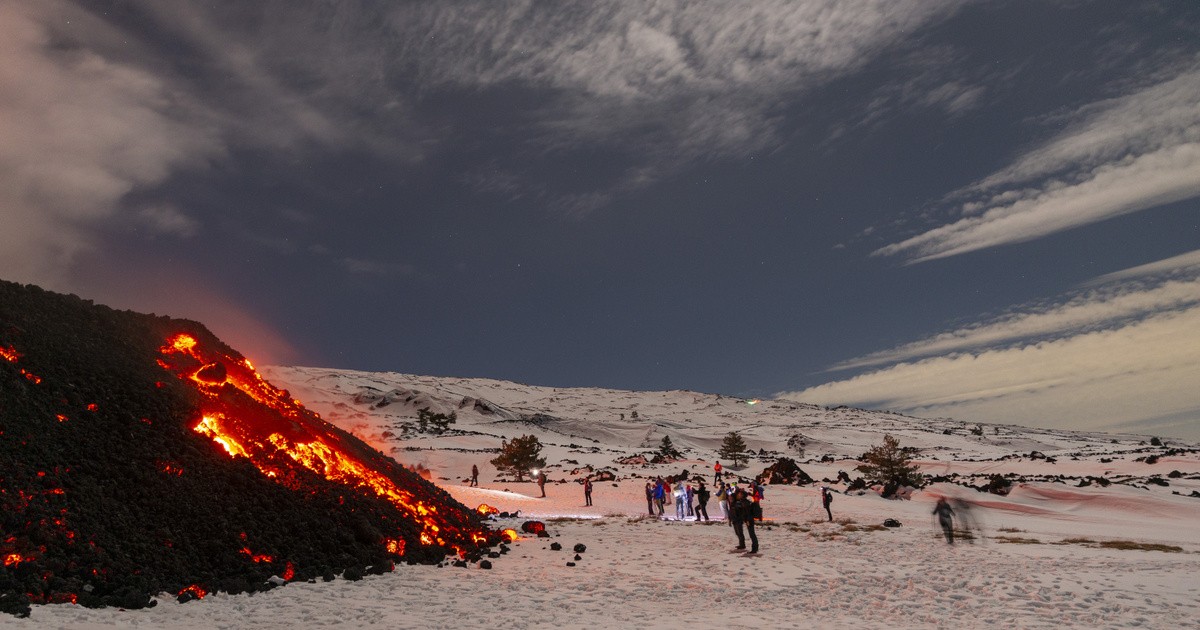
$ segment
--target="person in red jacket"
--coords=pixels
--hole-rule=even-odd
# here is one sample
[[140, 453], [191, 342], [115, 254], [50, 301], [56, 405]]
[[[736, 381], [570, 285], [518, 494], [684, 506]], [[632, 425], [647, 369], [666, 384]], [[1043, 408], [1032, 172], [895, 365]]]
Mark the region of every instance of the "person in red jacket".
[[591, 497], [592, 491], [592, 483], [589, 478], [585, 478], [583, 484], [585, 499], [585, 506], [592, 506], [592, 501]]
[[718, 483], [721, 479], [722, 466], [718, 460], [714, 466], [714, 484]]

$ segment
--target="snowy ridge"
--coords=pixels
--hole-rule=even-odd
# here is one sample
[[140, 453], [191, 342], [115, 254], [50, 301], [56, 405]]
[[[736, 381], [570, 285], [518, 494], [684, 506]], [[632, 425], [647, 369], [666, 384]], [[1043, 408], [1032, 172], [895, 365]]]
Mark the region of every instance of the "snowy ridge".
[[[408, 566], [358, 582], [295, 584], [253, 597], [217, 595], [181, 606], [169, 600], [141, 614], [83, 610], [71, 605], [37, 607], [27, 625], [76, 629], [135, 622], [155, 627], [329, 627], [674, 628], [695, 623], [732, 628], [814, 627], [819, 628], [1200, 628], [1200, 456], [1196, 445], [1172, 440], [1156, 446], [1146, 436], [1072, 432], [912, 418], [890, 413], [814, 406], [787, 400], [750, 401], [687, 391], [635, 392], [588, 388], [548, 388], [500, 381], [293, 367], [262, 368], [262, 375], [332, 423], [353, 432], [404, 464], [428, 469], [433, 480], [469, 506], [485, 503], [524, 517], [499, 524], [512, 528], [528, 517], [541, 518], [564, 550], [553, 551], [545, 539], [523, 538], [492, 569]], [[766, 487], [759, 556], [732, 552], [735, 541], [715, 502], [708, 504], [713, 523], [646, 518], [645, 480], [686, 470], [711, 482], [716, 451], [727, 432], [739, 431], [756, 456], [735, 475], [747, 479], [782, 456], [793, 457], [819, 484]], [[901, 500], [882, 499], [876, 491], [848, 492], [837, 477], [855, 479], [858, 457], [886, 434], [895, 435], [936, 483]], [[500, 477], [489, 462], [503, 438], [538, 435], [550, 480], [542, 499], [535, 484]], [[946, 545], [932, 519], [932, 506], [941, 497], [955, 497], [975, 522], [971, 544]], [[657, 465], [619, 462], [656, 450], [666, 435], [687, 459]], [[458, 415], [445, 434], [415, 432], [417, 410]], [[595, 482], [592, 506], [584, 506], [580, 480], [600, 470], [614, 474], [612, 482]], [[1013, 482], [1008, 495], [977, 492], [995, 474]], [[833, 522], [827, 522], [817, 485], [834, 488]], [[802, 457], [786, 446], [795, 434], [806, 441]], [[466, 485], [472, 464], [480, 467], [479, 488]], [[577, 561], [568, 550], [577, 542], [588, 546]], [[899, 529], [880, 526], [888, 518], [904, 523]]]

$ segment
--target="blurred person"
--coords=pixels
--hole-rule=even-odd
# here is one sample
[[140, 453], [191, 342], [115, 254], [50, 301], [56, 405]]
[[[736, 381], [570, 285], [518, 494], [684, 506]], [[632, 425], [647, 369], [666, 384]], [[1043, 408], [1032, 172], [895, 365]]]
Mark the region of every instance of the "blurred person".
[[716, 483], [716, 495], [718, 506], [720, 509], [722, 518], [729, 521], [728, 502], [728, 496], [726, 487], [723, 481], [719, 480]]
[[694, 491], [690, 483], [686, 485], [685, 496], [687, 508], [687, 516], [691, 517], [695, 515], [693, 510], [694, 498]]
[[832, 494], [826, 487], [821, 487], [821, 493], [822, 503], [827, 513], [828, 521], [832, 523], [832, 515], [830, 507], [833, 500]]
[[585, 478], [583, 484], [584, 493], [586, 506], [592, 506], [592, 483], [590, 478]]
[[954, 540], [953, 520], [954, 512], [945, 497], [940, 497], [932, 513], [938, 516], [939, 523], [942, 529], [948, 544], [953, 544]]
[[479, 471], [477, 465], [472, 466], [470, 486], [478, 486], [478, 479]]
[[541, 492], [541, 499], [546, 497], [544, 488], [547, 481], [546, 475], [544, 471], [539, 471], [537, 479], [537, 484]]
[[682, 481], [677, 481], [673, 494], [675, 501], [677, 517], [678, 520], [684, 520], [686, 515], [685, 508], [686, 493]]
[[655, 495], [654, 487], [650, 481], [646, 481], [645, 490], [648, 513], [651, 517], [655, 515], [654, 503]]
[[714, 465], [714, 483], [720, 483], [721, 479], [722, 467], [720, 462], [716, 461]]

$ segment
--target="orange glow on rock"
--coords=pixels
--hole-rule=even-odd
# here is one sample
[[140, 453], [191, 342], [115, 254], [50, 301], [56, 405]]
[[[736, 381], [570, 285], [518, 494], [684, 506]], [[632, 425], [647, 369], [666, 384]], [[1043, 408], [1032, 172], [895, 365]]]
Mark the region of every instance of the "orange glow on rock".
[[[278, 459], [282, 456], [326, 479], [354, 488], [359, 488], [386, 500], [415, 521], [421, 545], [448, 546], [456, 550], [480, 547], [499, 540], [498, 534], [465, 518], [465, 513], [443, 514], [439, 505], [423, 490], [398, 482], [408, 474], [395, 462], [324, 422], [321, 418], [288, 393], [269, 384], [253, 368], [251, 362], [229, 351], [212, 348], [183, 332], [169, 338], [157, 363], [184, 382], [196, 388], [204, 397], [200, 417], [193, 429], [219, 443], [230, 456], [248, 458], [262, 473], [286, 485], [300, 483]], [[406, 551], [403, 539], [388, 547], [401, 556]]]
[[510, 542], [517, 540], [519, 536], [518, 532], [514, 529], [506, 529], [501, 532], [502, 538]]
[[185, 593], [190, 593], [197, 599], [203, 599], [208, 594], [207, 590], [200, 586], [193, 584], [181, 590], [177, 595], [182, 595]]

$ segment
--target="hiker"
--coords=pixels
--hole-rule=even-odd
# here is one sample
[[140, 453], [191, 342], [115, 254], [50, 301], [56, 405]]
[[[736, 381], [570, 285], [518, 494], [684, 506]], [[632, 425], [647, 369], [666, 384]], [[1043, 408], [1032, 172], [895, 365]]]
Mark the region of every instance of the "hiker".
[[686, 487], [685, 494], [687, 509], [687, 516], [694, 516], [693, 504], [694, 500], [694, 491], [690, 483]]
[[654, 503], [655, 494], [654, 487], [649, 480], [646, 484], [645, 489], [648, 511], [649, 516], [655, 516]]
[[477, 465], [472, 466], [470, 486], [478, 486], [478, 479], [479, 471]]
[[655, 502], [657, 506], [657, 511], [660, 518], [664, 515], [664, 505], [666, 492], [663, 480], [659, 477], [654, 486], [655, 498]]
[[937, 515], [941, 527], [946, 538], [948, 544], [953, 544], [954, 540], [953, 521], [953, 511], [946, 499], [943, 497], [938, 499], [937, 503], [932, 513]]
[[541, 492], [541, 498], [545, 498], [545, 492], [544, 488], [547, 478], [544, 471], [538, 471], [537, 483]]
[[705, 521], [709, 521], [710, 519], [707, 513], [706, 507], [710, 494], [702, 480], [701, 479], [695, 493], [698, 504], [695, 510], [696, 520], [699, 521], [702, 514]]
[[827, 513], [829, 522], [832, 522], [832, 516], [830, 507], [833, 500], [832, 495], [825, 487], [821, 487], [822, 503]]
[[724, 482], [719, 479], [716, 483], [716, 495], [719, 507], [721, 511], [722, 518], [729, 520], [728, 503], [728, 494]]
[[721, 482], [721, 477], [722, 467], [719, 461], [716, 461], [714, 465], [714, 484]]
[[592, 501], [591, 497], [592, 489], [592, 483], [590, 478], [585, 478], [583, 484], [585, 500], [585, 506], [592, 506]]
[[762, 521], [762, 509], [761, 502], [764, 496], [763, 487], [756, 481], [752, 481], [750, 489], [750, 497], [753, 509], [753, 518]]
[[678, 481], [673, 492], [676, 506], [677, 520], [684, 520], [686, 515], [685, 510], [685, 496], [686, 492], [682, 481]]
[[733, 527], [739, 543], [736, 549], [745, 550], [745, 537], [743, 533], [743, 525], [751, 540], [751, 549], [749, 553], [758, 553], [758, 542], [754, 527], [754, 512], [753, 503], [748, 499], [745, 490], [738, 489], [730, 500], [730, 522]]

